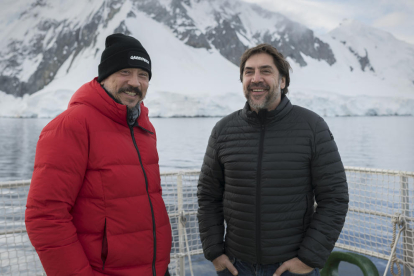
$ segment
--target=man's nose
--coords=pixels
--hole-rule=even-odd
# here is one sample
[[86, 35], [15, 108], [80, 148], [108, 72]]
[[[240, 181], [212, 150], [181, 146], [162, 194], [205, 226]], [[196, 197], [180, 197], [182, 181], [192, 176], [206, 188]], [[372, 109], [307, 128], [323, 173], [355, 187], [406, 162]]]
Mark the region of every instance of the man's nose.
[[139, 79], [138, 75], [135, 74], [134, 73], [128, 81], [128, 84], [131, 86], [140, 88], [141, 84], [139, 80]]
[[253, 78], [252, 78], [251, 82], [256, 83], [260, 82], [262, 79], [262, 75], [261, 77], [260, 71], [256, 71], [254, 74]]

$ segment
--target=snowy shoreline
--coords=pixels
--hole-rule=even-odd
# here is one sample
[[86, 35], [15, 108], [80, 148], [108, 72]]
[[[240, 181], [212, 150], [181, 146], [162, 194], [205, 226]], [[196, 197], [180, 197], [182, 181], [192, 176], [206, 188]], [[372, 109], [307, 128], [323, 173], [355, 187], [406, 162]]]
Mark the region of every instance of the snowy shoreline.
[[[414, 98], [396, 96], [392, 97], [361, 95], [354, 95], [350, 96], [332, 92], [314, 90], [304, 91], [293, 90], [289, 92], [288, 97], [293, 105], [297, 105], [313, 111], [323, 117], [383, 116], [414, 116]], [[240, 92], [230, 92], [219, 94], [197, 93], [193, 94], [152, 90], [148, 93], [144, 103], [149, 109], [149, 116], [153, 118], [187, 118], [220, 117], [225, 116], [244, 107], [245, 99]], [[0, 90], [0, 118], [54, 118], [66, 109], [74, 90], [68, 89], [48, 88], [33, 94], [20, 97], [15, 97]]]
[[[153, 116], [149, 115], [149, 118], [164, 119], [170, 119], [172, 118], [177, 119], [181, 119], [202, 118], [221, 118], [225, 116], [227, 115], [219, 116], [221, 115], [208, 116], [204, 115], [186, 116], [181, 116], [179, 115], [167, 117], [163, 116]], [[407, 114], [395, 114], [393, 115], [344, 115], [324, 116], [320, 116], [324, 118], [341, 117], [413, 117], [414, 115], [410, 114], [406, 115]], [[34, 116], [30, 117], [26, 117], [20, 116], [21, 117], [5, 116], [0, 116], [0, 119], [49, 119], [53, 119], [57, 116], [51, 117], [38, 117]]]

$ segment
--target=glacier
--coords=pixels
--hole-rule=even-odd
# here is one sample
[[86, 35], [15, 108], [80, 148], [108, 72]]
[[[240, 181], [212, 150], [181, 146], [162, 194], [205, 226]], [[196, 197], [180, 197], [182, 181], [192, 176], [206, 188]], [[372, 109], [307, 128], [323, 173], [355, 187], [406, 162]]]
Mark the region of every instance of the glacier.
[[[313, 32], [298, 24], [290, 22], [281, 15], [266, 11], [255, 5], [236, 0], [207, 0], [199, 1], [191, 0], [179, 1], [184, 14], [176, 17], [173, 25], [167, 25], [154, 14], [143, 10], [131, 0], [113, 2], [113, 12], [105, 17], [104, 10], [92, 44], [74, 53], [65, 48], [61, 49], [68, 57], [55, 72], [51, 72], [51, 81], [35, 93], [16, 96], [7, 91], [0, 91], [0, 117], [28, 117], [53, 118], [65, 110], [72, 95], [80, 86], [96, 77], [101, 54], [106, 36], [120, 29], [139, 39], [150, 54], [153, 64], [153, 75], [144, 104], [148, 106], [152, 117], [185, 117], [224, 116], [243, 107], [245, 101], [239, 77], [239, 69], [234, 60], [238, 55], [229, 56], [228, 48], [220, 48], [216, 41], [230, 39], [224, 34], [216, 34], [216, 38], [208, 40], [204, 46], [196, 47], [189, 42], [191, 36], [183, 37], [190, 29], [191, 35], [201, 37], [211, 35], [226, 20], [233, 24], [229, 29], [236, 33], [237, 43], [246, 47], [254, 46], [267, 37], [271, 37], [272, 41], [284, 41], [283, 47], [299, 48], [298, 44], [285, 44], [295, 42], [295, 37]], [[315, 52], [324, 45], [331, 50], [335, 59], [319, 58], [303, 52], [287, 57], [292, 67], [289, 97], [293, 103], [308, 108], [323, 116], [414, 116], [414, 45], [397, 40], [390, 34], [353, 20], [344, 20], [339, 27], [311, 42]], [[28, 49], [36, 36], [42, 33], [44, 37], [42, 44], [43, 49], [54, 48], [57, 33], [63, 30], [50, 28], [40, 31], [32, 26], [49, 20], [70, 22], [68, 26], [87, 24], [93, 13], [100, 11], [100, 1], [91, 0], [89, 5], [69, 5], [69, 1], [40, 1], [43, 5], [28, 9], [22, 15], [25, 5], [34, 1], [18, 0], [9, 2], [10, 15], [3, 10], [1, 14], [6, 15], [0, 21], [0, 25], [5, 26], [0, 35], [5, 38], [0, 43], [6, 50], [13, 41], [23, 44], [22, 49]], [[1, 49], [0, 67], [5, 75], [13, 76], [23, 81], [29, 80], [29, 75], [38, 70], [42, 54], [24, 56], [14, 72], [6, 59], [14, 54]], [[155, 7], [165, 13], [173, 13], [171, 0], [158, 0]]]

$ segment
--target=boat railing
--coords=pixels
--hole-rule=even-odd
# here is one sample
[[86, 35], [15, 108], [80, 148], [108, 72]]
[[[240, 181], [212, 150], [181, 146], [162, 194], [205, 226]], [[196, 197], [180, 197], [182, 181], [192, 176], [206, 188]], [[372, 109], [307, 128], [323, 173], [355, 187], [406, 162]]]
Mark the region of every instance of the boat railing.
[[[391, 270], [394, 275], [414, 276], [414, 172], [407, 172], [364, 168], [346, 167], [346, 171], [349, 189], [350, 203], [345, 225], [336, 244], [336, 248], [387, 260], [386, 273]], [[203, 253], [199, 235], [196, 213], [198, 208], [197, 197], [197, 186], [199, 171], [181, 171], [183, 172], [161, 173], [161, 180], [163, 191], [163, 196], [170, 219], [173, 235], [172, 239], [171, 260], [169, 267], [171, 275], [194, 275], [192, 266], [194, 258], [201, 259], [199, 255]], [[24, 223], [24, 214], [30, 180], [0, 182], [0, 275], [45, 275], [44, 271], [37, 255], [28, 238]]]

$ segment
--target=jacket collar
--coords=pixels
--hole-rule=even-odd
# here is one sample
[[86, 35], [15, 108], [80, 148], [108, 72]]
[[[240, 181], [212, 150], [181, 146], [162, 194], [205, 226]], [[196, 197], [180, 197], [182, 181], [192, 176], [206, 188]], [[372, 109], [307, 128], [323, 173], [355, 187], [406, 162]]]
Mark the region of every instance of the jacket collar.
[[241, 117], [250, 123], [255, 124], [266, 124], [270, 122], [274, 122], [279, 121], [285, 117], [291, 110], [293, 106], [289, 100], [286, 95], [282, 95], [281, 101], [279, 105], [278, 105], [276, 109], [270, 111], [266, 110], [261, 110], [257, 113], [251, 110], [247, 101], [245, 105], [241, 112]]
[[[72, 97], [69, 103], [68, 108], [81, 104], [89, 106], [97, 110], [104, 115], [108, 117], [115, 122], [128, 127], [128, 110], [127, 106], [118, 103], [112, 98], [108, 94], [101, 86], [97, 81], [97, 77], [91, 81], [85, 84], [76, 91]], [[134, 126], [138, 126], [151, 133], [153, 133], [153, 128], [148, 118], [148, 108], [144, 106], [143, 101], [140, 104], [140, 113], [142, 113], [138, 117]]]

